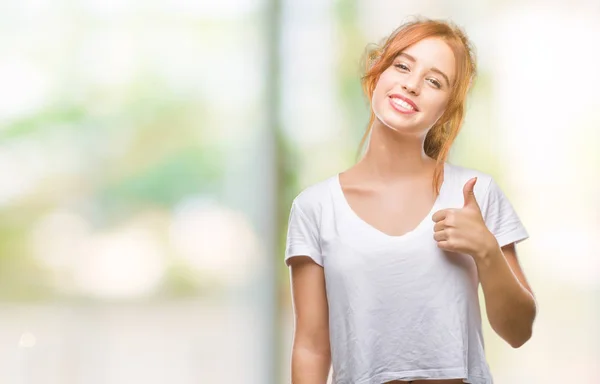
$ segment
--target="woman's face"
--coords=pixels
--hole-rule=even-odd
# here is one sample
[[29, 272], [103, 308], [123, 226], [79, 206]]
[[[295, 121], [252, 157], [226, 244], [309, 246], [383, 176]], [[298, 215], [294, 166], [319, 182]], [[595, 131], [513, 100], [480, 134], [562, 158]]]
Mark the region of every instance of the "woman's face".
[[455, 75], [455, 57], [450, 47], [441, 39], [433, 37], [424, 39], [408, 47], [396, 56], [390, 66], [381, 75], [376, 85], [373, 96], [372, 105], [373, 110], [378, 119], [385, 125], [397, 131], [408, 131], [418, 133], [426, 133], [442, 115], [447, 105]]

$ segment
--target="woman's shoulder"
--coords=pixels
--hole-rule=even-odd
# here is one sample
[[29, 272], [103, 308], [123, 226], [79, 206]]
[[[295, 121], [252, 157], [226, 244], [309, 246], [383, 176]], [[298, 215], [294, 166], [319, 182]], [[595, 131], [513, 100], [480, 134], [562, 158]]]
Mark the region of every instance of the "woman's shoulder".
[[331, 185], [337, 181], [338, 174], [335, 174], [308, 184], [303, 187], [293, 200], [293, 204], [305, 213], [314, 213], [322, 208], [323, 204], [330, 200], [333, 185]]
[[492, 175], [480, 169], [480, 168], [447, 163], [450, 171], [449, 180], [447, 189], [450, 189], [454, 194], [457, 201], [462, 201], [463, 191], [464, 185], [472, 178], [477, 177], [477, 181], [474, 187], [474, 193], [478, 201], [482, 201], [488, 193], [489, 188], [493, 183], [493, 179]]
[[487, 186], [492, 179], [492, 175], [476, 167], [466, 166], [462, 165], [454, 164], [447, 162], [453, 179], [459, 182], [465, 183], [473, 177], [477, 177], [478, 180], [476, 185]]

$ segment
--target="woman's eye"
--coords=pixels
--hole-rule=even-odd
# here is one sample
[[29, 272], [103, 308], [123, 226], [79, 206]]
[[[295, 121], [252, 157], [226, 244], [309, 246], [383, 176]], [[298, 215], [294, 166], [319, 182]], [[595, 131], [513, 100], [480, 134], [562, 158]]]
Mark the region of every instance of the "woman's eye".
[[406, 65], [402, 64], [395, 64], [395, 66], [401, 69], [408, 70], [408, 67]]
[[434, 79], [430, 79], [432, 84], [433, 84], [438, 88], [442, 87], [441, 86], [441, 85], [438, 81]]

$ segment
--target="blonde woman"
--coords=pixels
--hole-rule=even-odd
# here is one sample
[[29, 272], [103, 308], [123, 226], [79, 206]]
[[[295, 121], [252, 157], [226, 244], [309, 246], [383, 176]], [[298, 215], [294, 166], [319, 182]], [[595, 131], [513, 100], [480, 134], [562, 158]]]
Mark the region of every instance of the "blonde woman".
[[494, 331], [515, 349], [531, 338], [536, 309], [534, 296], [518, 263], [515, 244], [529, 237], [512, 205], [492, 177], [481, 171], [448, 163], [447, 156], [463, 122], [466, 96], [476, 73], [473, 49], [466, 35], [452, 22], [419, 18], [402, 25], [379, 47], [369, 52], [362, 84], [371, 106], [371, 119], [361, 145], [368, 139], [368, 146], [362, 158], [351, 168], [303, 189], [294, 200], [290, 212], [285, 260], [290, 269], [295, 326], [291, 366], [293, 384], [325, 384], [331, 370], [333, 384], [411, 383], [416, 384], [492, 384], [493, 380], [485, 356], [477, 285], [482, 284], [488, 318]]

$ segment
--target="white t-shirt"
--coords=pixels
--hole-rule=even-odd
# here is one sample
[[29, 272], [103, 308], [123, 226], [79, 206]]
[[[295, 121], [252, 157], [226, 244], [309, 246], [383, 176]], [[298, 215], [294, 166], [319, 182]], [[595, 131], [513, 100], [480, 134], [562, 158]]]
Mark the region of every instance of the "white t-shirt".
[[478, 292], [479, 279], [475, 262], [470, 255], [445, 251], [438, 247], [434, 237], [432, 214], [441, 209], [464, 207], [463, 187], [468, 180], [477, 176], [474, 193], [487, 227], [495, 236], [500, 246], [528, 239], [528, 234], [508, 199], [489, 174], [445, 162], [444, 178], [439, 195], [430, 211], [415, 229], [401, 236], [390, 236], [376, 229], [356, 215], [344, 197], [337, 174], [304, 189], [293, 201], [289, 218], [285, 256], [286, 266], [291, 257], [299, 255], [309, 256], [324, 269], [329, 312], [329, 330], [334, 384], [379, 384], [394, 380], [441, 379], [463, 378], [463, 383], [492, 384], [493, 380], [485, 357]]

